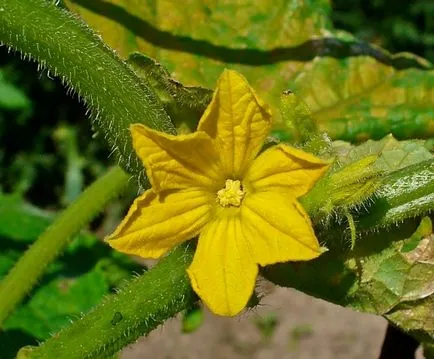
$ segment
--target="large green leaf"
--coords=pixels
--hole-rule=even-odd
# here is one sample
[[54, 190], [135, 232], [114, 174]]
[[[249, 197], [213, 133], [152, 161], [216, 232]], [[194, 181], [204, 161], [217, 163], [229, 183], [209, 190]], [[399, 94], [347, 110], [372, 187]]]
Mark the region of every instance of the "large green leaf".
[[[142, 271], [141, 267], [125, 259], [113, 257], [101, 248], [102, 244], [98, 243], [91, 237], [83, 237], [75, 240], [79, 242], [73, 250], [69, 250], [63, 259], [54, 264], [43, 279], [41, 284], [27, 301], [20, 307], [15, 312], [6, 322], [4, 328], [8, 330], [21, 330], [41, 340], [47, 339], [52, 333], [56, 332], [66, 325], [71, 320], [79, 317], [98, 303], [104, 295], [108, 294], [126, 278], [130, 276], [132, 271]], [[106, 258], [100, 258], [101, 253], [105, 254]]]
[[[281, 80], [286, 78], [302, 68], [303, 63], [282, 61], [281, 53], [308, 40], [313, 36], [322, 36], [331, 25], [328, 16], [329, 8], [327, 0], [319, 0], [308, 2], [299, 0], [292, 2], [281, 0], [272, 3], [258, 0], [251, 0], [241, 3], [218, 1], [206, 3], [200, 0], [190, 0], [182, 2], [170, 1], [149, 1], [143, 2], [128, 0], [106, 2], [105, 1], [65, 1], [72, 9], [80, 13], [89, 24], [101, 33], [105, 41], [125, 58], [131, 53], [137, 51], [154, 58], [163, 64], [178, 80], [187, 85], [198, 85], [213, 88], [218, 77], [227, 64], [243, 72], [253, 83], [256, 88], [262, 89], [268, 100], [278, 99], [279, 94], [287, 85]], [[288, 58], [298, 59], [302, 54], [290, 50]], [[244, 62], [261, 66], [245, 66]], [[274, 55], [266, 52], [275, 49]]]
[[138, 51], [161, 62], [178, 80], [187, 85], [197, 85], [213, 88], [216, 80], [223, 68], [230, 67], [243, 73], [251, 83], [273, 107], [277, 126], [284, 126], [278, 110], [279, 96], [283, 90], [292, 89], [311, 107], [313, 114], [321, 129], [328, 132], [332, 137], [350, 140], [361, 140], [370, 137], [380, 138], [390, 132], [399, 138], [417, 136], [427, 137], [434, 134], [434, 72], [427, 70], [431, 65], [421, 59], [405, 54], [393, 56], [377, 48], [360, 42], [351, 36], [333, 29], [329, 17], [330, 5], [328, 0], [305, 1], [301, 0], [266, 2], [259, 0], [248, 0], [240, 2], [217, 1], [205, 3], [200, 0], [191, 0], [180, 2], [161, 0], [148, 1], [120, 0], [102, 1], [66, 0], [67, 5], [82, 16], [91, 26], [101, 33], [105, 41], [126, 59], [130, 53]]
[[[434, 237], [432, 233], [432, 226], [428, 219], [425, 220], [430, 223], [421, 225], [429, 228], [421, 228], [411, 237], [405, 240], [395, 242], [391, 246], [377, 254], [365, 257], [363, 263], [363, 269], [358, 290], [350, 295], [354, 295], [351, 306], [359, 310], [381, 314], [396, 324], [409, 331], [418, 332], [422, 340], [434, 342], [434, 287], [433, 283], [434, 273]], [[409, 251], [406, 244], [419, 239], [416, 247]]]

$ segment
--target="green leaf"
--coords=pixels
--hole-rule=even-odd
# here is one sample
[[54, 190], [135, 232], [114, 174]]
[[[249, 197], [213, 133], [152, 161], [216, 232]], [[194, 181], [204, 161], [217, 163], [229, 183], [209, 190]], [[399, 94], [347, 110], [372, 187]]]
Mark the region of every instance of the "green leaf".
[[[258, 0], [250, 0], [240, 3], [218, 1], [207, 4], [200, 0], [190, 0], [182, 2], [147, 1], [138, 3], [127, 0], [115, 0], [109, 3], [98, 0], [90, 2], [83, 0], [66, 0], [66, 5], [80, 14], [93, 27], [101, 31], [104, 41], [117, 50], [122, 58], [127, 58], [131, 52], [140, 52], [157, 59], [167, 66], [171, 71], [176, 67], [183, 79], [193, 79], [213, 84], [206, 78], [213, 75], [220, 75], [222, 62], [248, 62], [252, 65], [266, 64], [273, 61], [262, 50], [283, 47], [297, 46], [313, 37], [326, 34], [325, 29], [331, 29], [329, 0], [316, 0], [308, 2], [297, 0], [289, 3], [285, 0], [280, 0], [271, 4]], [[241, 49], [258, 49], [252, 52], [236, 51]]]
[[417, 234], [420, 240], [416, 248], [408, 252], [403, 250], [411, 237], [402, 241], [396, 241], [393, 245], [378, 254], [367, 257], [363, 262], [363, 272], [360, 279], [361, 284], [358, 290], [354, 295], [354, 300], [352, 305], [355, 309], [382, 314], [393, 323], [409, 332], [415, 333], [421, 341], [434, 343], [434, 288], [433, 284], [434, 272], [434, 235], [425, 236]]
[[30, 107], [31, 103], [29, 99], [23, 91], [12, 83], [8, 82], [5, 78], [4, 74], [2, 70], [0, 70], [0, 108], [10, 110], [16, 110], [27, 109]]
[[103, 273], [96, 269], [77, 278], [58, 278], [46, 283], [43, 287], [39, 288], [25, 305], [16, 310], [14, 314], [5, 322], [5, 329], [20, 329], [34, 336], [39, 339], [45, 339], [59, 330], [72, 319], [79, 317], [85, 311], [89, 310], [92, 306], [96, 305], [103, 295], [107, 293], [109, 288], [104, 279]]
[[0, 237], [6, 237], [14, 240], [26, 242], [31, 242], [43, 232], [50, 222], [53, 217], [53, 215], [34, 206], [24, 201], [21, 196], [8, 194], [8, 195], [0, 193]]
[[389, 135], [378, 141], [373, 140], [369, 140], [359, 145], [355, 146], [347, 142], [339, 141], [333, 142], [333, 149], [338, 157], [338, 161], [343, 165], [349, 164], [361, 159], [366, 156], [375, 155], [379, 155], [375, 163], [377, 169], [386, 173], [394, 171], [433, 158], [432, 154], [427, 148], [425, 140], [414, 140], [398, 141], [391, 135]]
[[[132, 272], [140, 272], [144, 269], [123, 255], [115, 253], [92, 236], [79, 236], [68, 249], [64, 256], [49, 267], [39, 286], [33, 292], [29, 298], [6, 320], [2, 337], [10, 335], [18, 335], [12, 333], [21, 333], [27, 338], [25, 342], [20, 342], [20, 346], [33, 344], [34, 339], [45, 340], [53, 334], [69, 324], [71, 320], [77, 319], [101, 301], [102, 297], [112, 292], [114, 288], [119, 287], [126, 278], [130, 277]], [[0, 264], [3, 259], [0, 255]], [[9, 345], [7, 350], [12, 350]]]
[[[71, 320], [75, 320], [98, 303], [104, 295], [109, 294], [134, 272], [141, 272], [143, 267], [133, 262], [125, 255], [115, 252], [91, 235], [87, 234], [81, 234], [74, 239], [65, 252], [63, 256], [49, 266], [39, 285], [35, 288], [29, 297], [6, 321], [0, 336], [0, 353], [8, 353], [5, 358], [13, 358], [17, 350], [24, 345], [33, 345], [38, 340], [44, 340], [67, 325]], [[38, 236], [51, 222], [52, 216], [26, 202], [21, 198], [15, 195], [0, 195], [0, 278], [6, 274], [28, 247], [28, 242], [35, 240]]]
[[[309, 2], [298, 0], [289, 3], [285, 0], [281, 0], [272, 3], [259, 0], [247, 0], [243, 4], [223, 1], [208, 3], [198, 0], [179, 2], [148, 1], [140, 3], [122, 0], [116, 0], [109, 3], [103, 1], [67, 0], [66, 5], [72, 10], [80, 14], [89, 25], [100, 32], [105, 42], [119, 53], [121, 57], [126, 58], [133, 52], [139, 52], [156, 59], [178, 80], [186, 85], [213, 88], [220, 73], [228, 66], [243, 73], [255, 88], [263, 91], [263, 96], [277, 108], [280, 93], [287, 88], [287, 79], [304, 67], [303, 63], [299, 61], [310, 56], [310, 45], [302, 47], [299, 52], [296, 47], [313, 38], [328, 34], [327, 30], [331, 30], [331, 22], [328, 16], [330, 9], [328, 0], [316, 0]], [[288, 56], [284, 56], [287, 48]], [[274, 49], [274, 53], [268, 53]]]
[[420, 137], [428, 138], [434, 134], [434, 71], [414, 68], [399, 70], [366, 56], [341, 59], [329, 58], [318, 58], [306, 65], [302, 71], [290, 80], [289, 88], [300, 96], [307, 104], [320, 128], [325, 131], [333, 138], [339, 138], [351, 141], [361, 141], [372, 137], [378, 139], [392, 132], [397, 138]]
[[125, 256], [114, 252], [90, 235], [79, 235], [68, 248], [63, 257], [59, 259], [50, 266], [40, 285], [34, 290], [30, 298], [20, 307], [14, 313], [6, 322], [5, 329], [19, 329], [39, 339], [47, 339], [51, 333], [56, 332], [68, 323], [70, 319], [75, 319], [98, 303], [102, 297], [116, 287], [134, 271], [141, 272], [142, 267], [134, 263]]
[[102, 34], [103, 39], [126, 59], [131, 52], [141, 52], [156, 59], [183, 84], [213, 88], [219, 75], [225, 67], [230, 67], [244, 74], [252, 85], [273, 108], [277, 127], [285, 128], [285, 119], [281, 120], [278, 108], [280, 94], [287, 89], [294, 91], [310, 108], [314, 118], [322, 131], [329, 133], [331, 137], [358, 141], [371, 137], [380, 138], [391, 132], [398, 138], [413, 137], [428, 137], [433, 135], [434, 73], [429, 62], [408, 54], [391, 55], [380, 48], [368, 45], [345, 33], [334, 30], [330, 20], [330, 2], [326, 0], [265, 2], [260, 0], [247, 0], [243, 4], [219, 1], [205, 4], [198, 0], [191, 0], [178, 3], [159, 0], [139, 3], [125, 0], [103, 1], [67, 0], [66, 4]]

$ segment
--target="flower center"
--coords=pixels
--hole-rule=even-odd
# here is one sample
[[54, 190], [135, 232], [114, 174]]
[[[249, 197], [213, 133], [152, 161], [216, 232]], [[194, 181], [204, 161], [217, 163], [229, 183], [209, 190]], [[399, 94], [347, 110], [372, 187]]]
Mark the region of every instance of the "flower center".
[[228, 179], [225, 183], [225, 187], [217, 192], [217, 196], [216, 201], [223, 207], [227, 207], [232, 206], [239, 207], [245, 195], [245, 192], [240, 181], [238, 180], [234, 180]]

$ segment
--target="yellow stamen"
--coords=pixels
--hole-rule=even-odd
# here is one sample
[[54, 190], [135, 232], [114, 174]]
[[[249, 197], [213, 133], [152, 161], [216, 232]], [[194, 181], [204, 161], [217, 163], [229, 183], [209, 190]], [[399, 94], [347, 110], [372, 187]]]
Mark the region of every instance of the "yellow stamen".
[[233, 206], [238, 207], [241, 205], [242, 200], [245, 196], [245, 192], [242, 187], [240, 180], [234, 180], [228, 179], [225, 184], [225, 188], [222, 189], [217, 192], [217, 196], [216, 201], [223, 207]]

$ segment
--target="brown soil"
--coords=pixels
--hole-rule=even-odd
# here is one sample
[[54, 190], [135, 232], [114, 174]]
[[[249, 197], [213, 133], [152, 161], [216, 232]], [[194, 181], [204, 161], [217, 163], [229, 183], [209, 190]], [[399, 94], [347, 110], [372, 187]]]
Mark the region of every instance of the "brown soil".
[[[148, 336], [140, 340], [123, 351], [122, 359], [154, 358], [159, 359], [271, 359], [277, 358], [302, 359], [377, 359], [386, 328], [386, 321], [380, 317], [360, 313], [313, 298], [291, 289], [277, 288], [262, 300], [262, 305], [235, 318], [218, 317], [206, 311], [204, 324], [192, 334], [183, 334], [179, 317], [171, 320]], [[275, 329], [269, 332], [269, 336], [262, 332], [257, 323], [266, 321], [276, 317]]]

